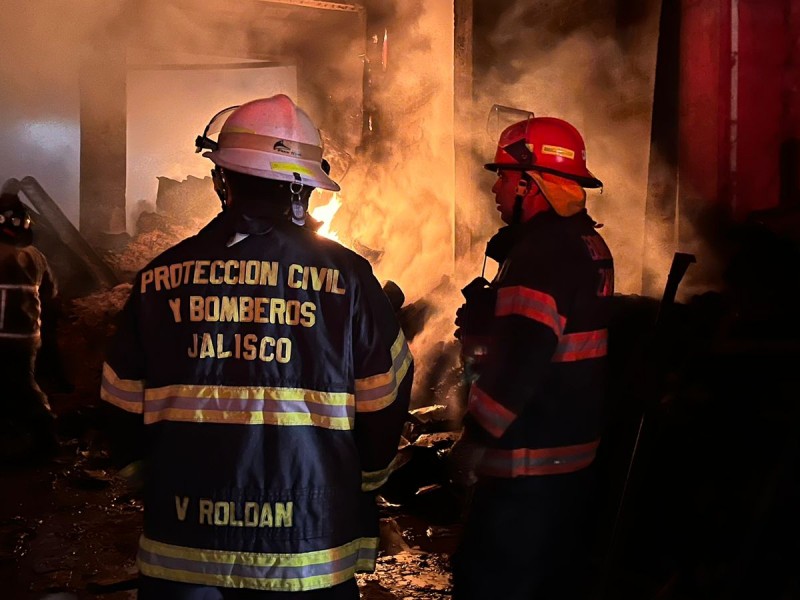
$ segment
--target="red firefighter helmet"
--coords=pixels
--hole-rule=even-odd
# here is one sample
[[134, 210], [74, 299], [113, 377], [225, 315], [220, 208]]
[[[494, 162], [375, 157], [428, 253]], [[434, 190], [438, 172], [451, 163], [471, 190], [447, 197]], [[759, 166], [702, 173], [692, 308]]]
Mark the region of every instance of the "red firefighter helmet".
[[551, 117], [532, 117], [525, 120], [517, 122], [503, 130], [500, 136], [494, 161], [485, 165], [486, 169], [495, 171], [502, 169], [527, 171], [532, 170], [555, 174], [575, 181], [583, 187], [592, 188], [602, 187], [603, 183], [586, 168], [586, 153], [584, 141], [578, 130], [566, 121]]

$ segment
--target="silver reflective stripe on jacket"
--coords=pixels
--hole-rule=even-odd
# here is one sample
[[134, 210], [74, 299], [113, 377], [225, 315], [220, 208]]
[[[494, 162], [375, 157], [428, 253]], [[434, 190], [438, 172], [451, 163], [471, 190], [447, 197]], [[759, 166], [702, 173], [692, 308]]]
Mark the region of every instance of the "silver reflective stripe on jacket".
[[7, 314], [10, 302], [9, 293], [15, 291], [31, 293], [38, 304], [38, 286], [30, 284], [0, 284], [0, 338], [5, 339], [25, 339], [38, 338], [40, 325], [39, 318], [32, 320], [31, 325], [33, 330], [29, 332], [11, 331], [5, 331], [7, 324]]

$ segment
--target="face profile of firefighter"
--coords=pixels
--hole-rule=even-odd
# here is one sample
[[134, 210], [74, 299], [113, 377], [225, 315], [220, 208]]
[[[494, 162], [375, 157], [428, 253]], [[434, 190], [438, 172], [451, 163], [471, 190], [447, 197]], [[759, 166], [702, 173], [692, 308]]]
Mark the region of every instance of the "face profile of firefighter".
[[284, 94], [250, 101], [217, 112], [194, 143], [213, 164], [212, 179], [223, 210], [195, 235], [166, 250], [137, 273], [103, 365], [101, 398], [118, 414], [144, 428], [146, 447], [129, 449], [126, 455], [146, 460], [144, 527], [139, 547], [140, 599], [169, 597], [176, 581], [190, 581], [198, 593], [223, 597], [217, 588], [238, 588], [274, 592], [315, 592], [335, 588], [337, 598], [359, 598], [355, 573], [374, 571], [378, 548], [378, 517], [374, 494], [390, 477], [408, 410], [414, 369], [413, 359], [393, 308], [367, 260], [348, 248], [317, 233], [315, 221], [306, 215], [312, 190], [339, 191], [323, 155], [322, 136], [306, 113]]

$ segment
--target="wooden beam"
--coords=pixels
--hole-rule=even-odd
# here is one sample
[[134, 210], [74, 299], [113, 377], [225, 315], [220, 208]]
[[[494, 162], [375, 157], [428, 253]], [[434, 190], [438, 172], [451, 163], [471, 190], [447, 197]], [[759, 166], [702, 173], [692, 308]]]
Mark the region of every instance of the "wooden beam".
[[475, 162], [472, 157], [473, 69], [473, 0], [454, 0], [454, 107], [455, 195], [453, 202], [453, 246], [456, 271], [460, 270], [459, 260], [467, 257], [472, 243], [472, 234], [469, 223], [473, 210], [474, 198], [472, 176]]
[[103, 48], [83, 63], [80, 73], [80, 205], [79, 225], [81, 232], [87, 240], [94, 244], [102, 245], [109, 234], [114, 235], [126, 233], [126, 183], [127, 107], [126, 84], [127, 70], [125, 48], [121, 43]]
[[664, 0], [661, 6], [655, 80], [648, 182], [645, 212], [645, 224], [642, 290], [643, 295], [658, 297], [665, 281], [666, 272], [661, 270], [661, 257], [671, 255], [675, 248], [678, 188], [679, 143], [680, 54], [681, 3]]

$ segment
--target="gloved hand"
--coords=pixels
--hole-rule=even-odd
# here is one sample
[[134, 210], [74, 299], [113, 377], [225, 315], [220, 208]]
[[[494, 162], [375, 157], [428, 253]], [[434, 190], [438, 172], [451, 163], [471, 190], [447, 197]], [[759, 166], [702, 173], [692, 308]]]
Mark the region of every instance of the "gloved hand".
[[448, 464], [450, 479], [454, 484], [464, 487], [470, 487], [477, 483], [476, 470], [482, 459], [485, 453], [487, 447], [471, 440], [466, 432], [462, 432], [461, 436], [459, 437], [451, 448], [448, 454]]

